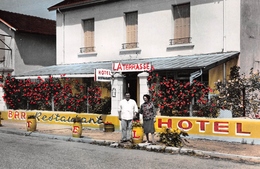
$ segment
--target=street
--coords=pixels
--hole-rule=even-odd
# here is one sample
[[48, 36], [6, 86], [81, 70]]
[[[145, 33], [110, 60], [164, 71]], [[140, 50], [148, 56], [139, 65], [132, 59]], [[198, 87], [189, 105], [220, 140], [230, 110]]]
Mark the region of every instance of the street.
[[69, 169], [78, 168], [87, 169], [91, 168], [106, 169], [114, 168], [119, 169], [137, 168], [147, 169], [151, 168], [155, 169], [157, 168], [164, 169], [177, 168], [186, 169], [197, 168], [201, 169], [232, 168], [240, 168], [255, 169], [260, 167], [259, 165], [246, 164], [242, 163], [236, 163], [231, 161], [208, 159], [201, 159], [201, 158], [184, 155], [175, 155], [151, 152], [141, 150], [121, 149], [95, 145], [84, 143], [69, 142], [65, 141], [40, 138], [36, 137], [14, 135], [1, 133], [0, 136], [0, 169], [21, 169], [30, 168], [39, 169], [43, 168], [54, 169]]

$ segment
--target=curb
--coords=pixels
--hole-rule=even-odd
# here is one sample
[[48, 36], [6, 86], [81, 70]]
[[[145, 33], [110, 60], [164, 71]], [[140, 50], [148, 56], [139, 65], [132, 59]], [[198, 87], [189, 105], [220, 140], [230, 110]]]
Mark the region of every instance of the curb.
[[221, 159], [232, 160], [242, 162], [260, 163], [260, 157], [251, 156], [247, 156], [231, 154], [227, 154], [215, 152], [206, 151], [189, 149], [184, 148], [170, 147], [158, 145], [152, 145], [149, 143], [140, 143], [136, 145], [129, 144], [127, 145], [119, 143], [115, 141], [96, 140], [88, 137], [78, 138], [71, 137], [65, 136], [60, 136], [35, 132], [30, 132], [13, 129], [5, 129], [7, 128], [1, 129], [0, 127], [0, 133], [13, 134], [25, 136], [37, 137], [50, 139], [54, 139], [58, 140], [75, 142], [93, 144], [97, 145], [108, 146], [114, 148], [127, 148], [143, 150], [155, 152], [159, 152], [164, 153], [185, 155], [196, 156], [204, 158], [216, 158]]

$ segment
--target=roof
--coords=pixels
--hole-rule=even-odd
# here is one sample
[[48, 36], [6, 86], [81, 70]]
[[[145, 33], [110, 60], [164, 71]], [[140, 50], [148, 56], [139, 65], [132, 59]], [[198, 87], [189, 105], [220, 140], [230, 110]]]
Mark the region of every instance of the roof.
[[55, 5], [48, 8], [49, 11], [53, 10], [57, 10], [57, 9], [61, 10], [62, 9], [66, 9], [78, 7], [85, 6], [97, 5], [98, 4], [111, 2], [115, 1], [119, 1], [117, 0], [65, 0]]
[[30, 33], [34, 33], [48, 35], [56, 35], [56, 21], [42, 18], [38, 17], [21, 14], [11, 12], [0, 10], [0, 22], [1, 22], [10, 28], [15, 31], [18, 31]]
[[37, 70], [26, 72], [15, 76], [43, 76], [56, 75], [60, 75], [64, 74], [73, 76], [81, 75], [94, 74], [94, 70], [99, 68], [100, 69], [108, 69], [112, 70], [112, 63], [120, 62], [121, 63], [150, 63], [154, 66], [155, 70], [173, 70], [192, 69], [196, 70], [200, 69], [207, 70], [224, 63], [238, 56], [240, 52], [227, 52], [225, 53], [219, 53], [203, 54], [184, 56], [161, 57], [153, 58], [136, 59], [126, 60], [95, 62], [81, 63], [77, 64], [57, 65], [50, 66], [41, 68]]

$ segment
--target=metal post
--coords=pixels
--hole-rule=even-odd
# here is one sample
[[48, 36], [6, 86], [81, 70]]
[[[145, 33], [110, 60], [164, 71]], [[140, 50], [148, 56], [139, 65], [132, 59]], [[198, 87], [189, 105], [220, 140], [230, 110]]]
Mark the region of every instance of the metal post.
[[49, 84], [50, 90], [51, 102], [51, 106], [53, 112], [54, 110], [54, 100], [53, 93], [50, 81], [51, 79], [51, 75], [49, 75]]
[[87, 113], [89, 113], [89, 98], [88, 100], [89, 96], [89, 94], [88, 90], [89, 92], [89, 87], [87, 87]]
[[226, 84], [226, 63], [224, 63], [223, 66], [223, 83]]
[[51, 100], [52, 106], [52, 111], [54, 111], [54, 99], [53, 95]]
[[[201, 70], [191, 73], [190, 78], [190, 87], [193, 83], [193, 80], [198, 77], [202, 75], [202, 69], [199, 69]], [[194, 98], [193, 96], [190, 106], [190, 111], [189, 114], [191, 118], [193, 113]]]

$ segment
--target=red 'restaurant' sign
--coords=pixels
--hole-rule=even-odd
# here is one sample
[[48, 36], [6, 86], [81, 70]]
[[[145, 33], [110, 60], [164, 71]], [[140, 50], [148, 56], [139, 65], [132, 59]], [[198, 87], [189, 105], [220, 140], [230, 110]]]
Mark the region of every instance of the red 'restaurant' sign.
[[149, 71], [151, 68], [151, 64], [149, 63], [141, 63], [129, 64], [117, 63], [113, 63], [112, 67], [112, 71], [119, 72], [127, 72], [142, 71]]

